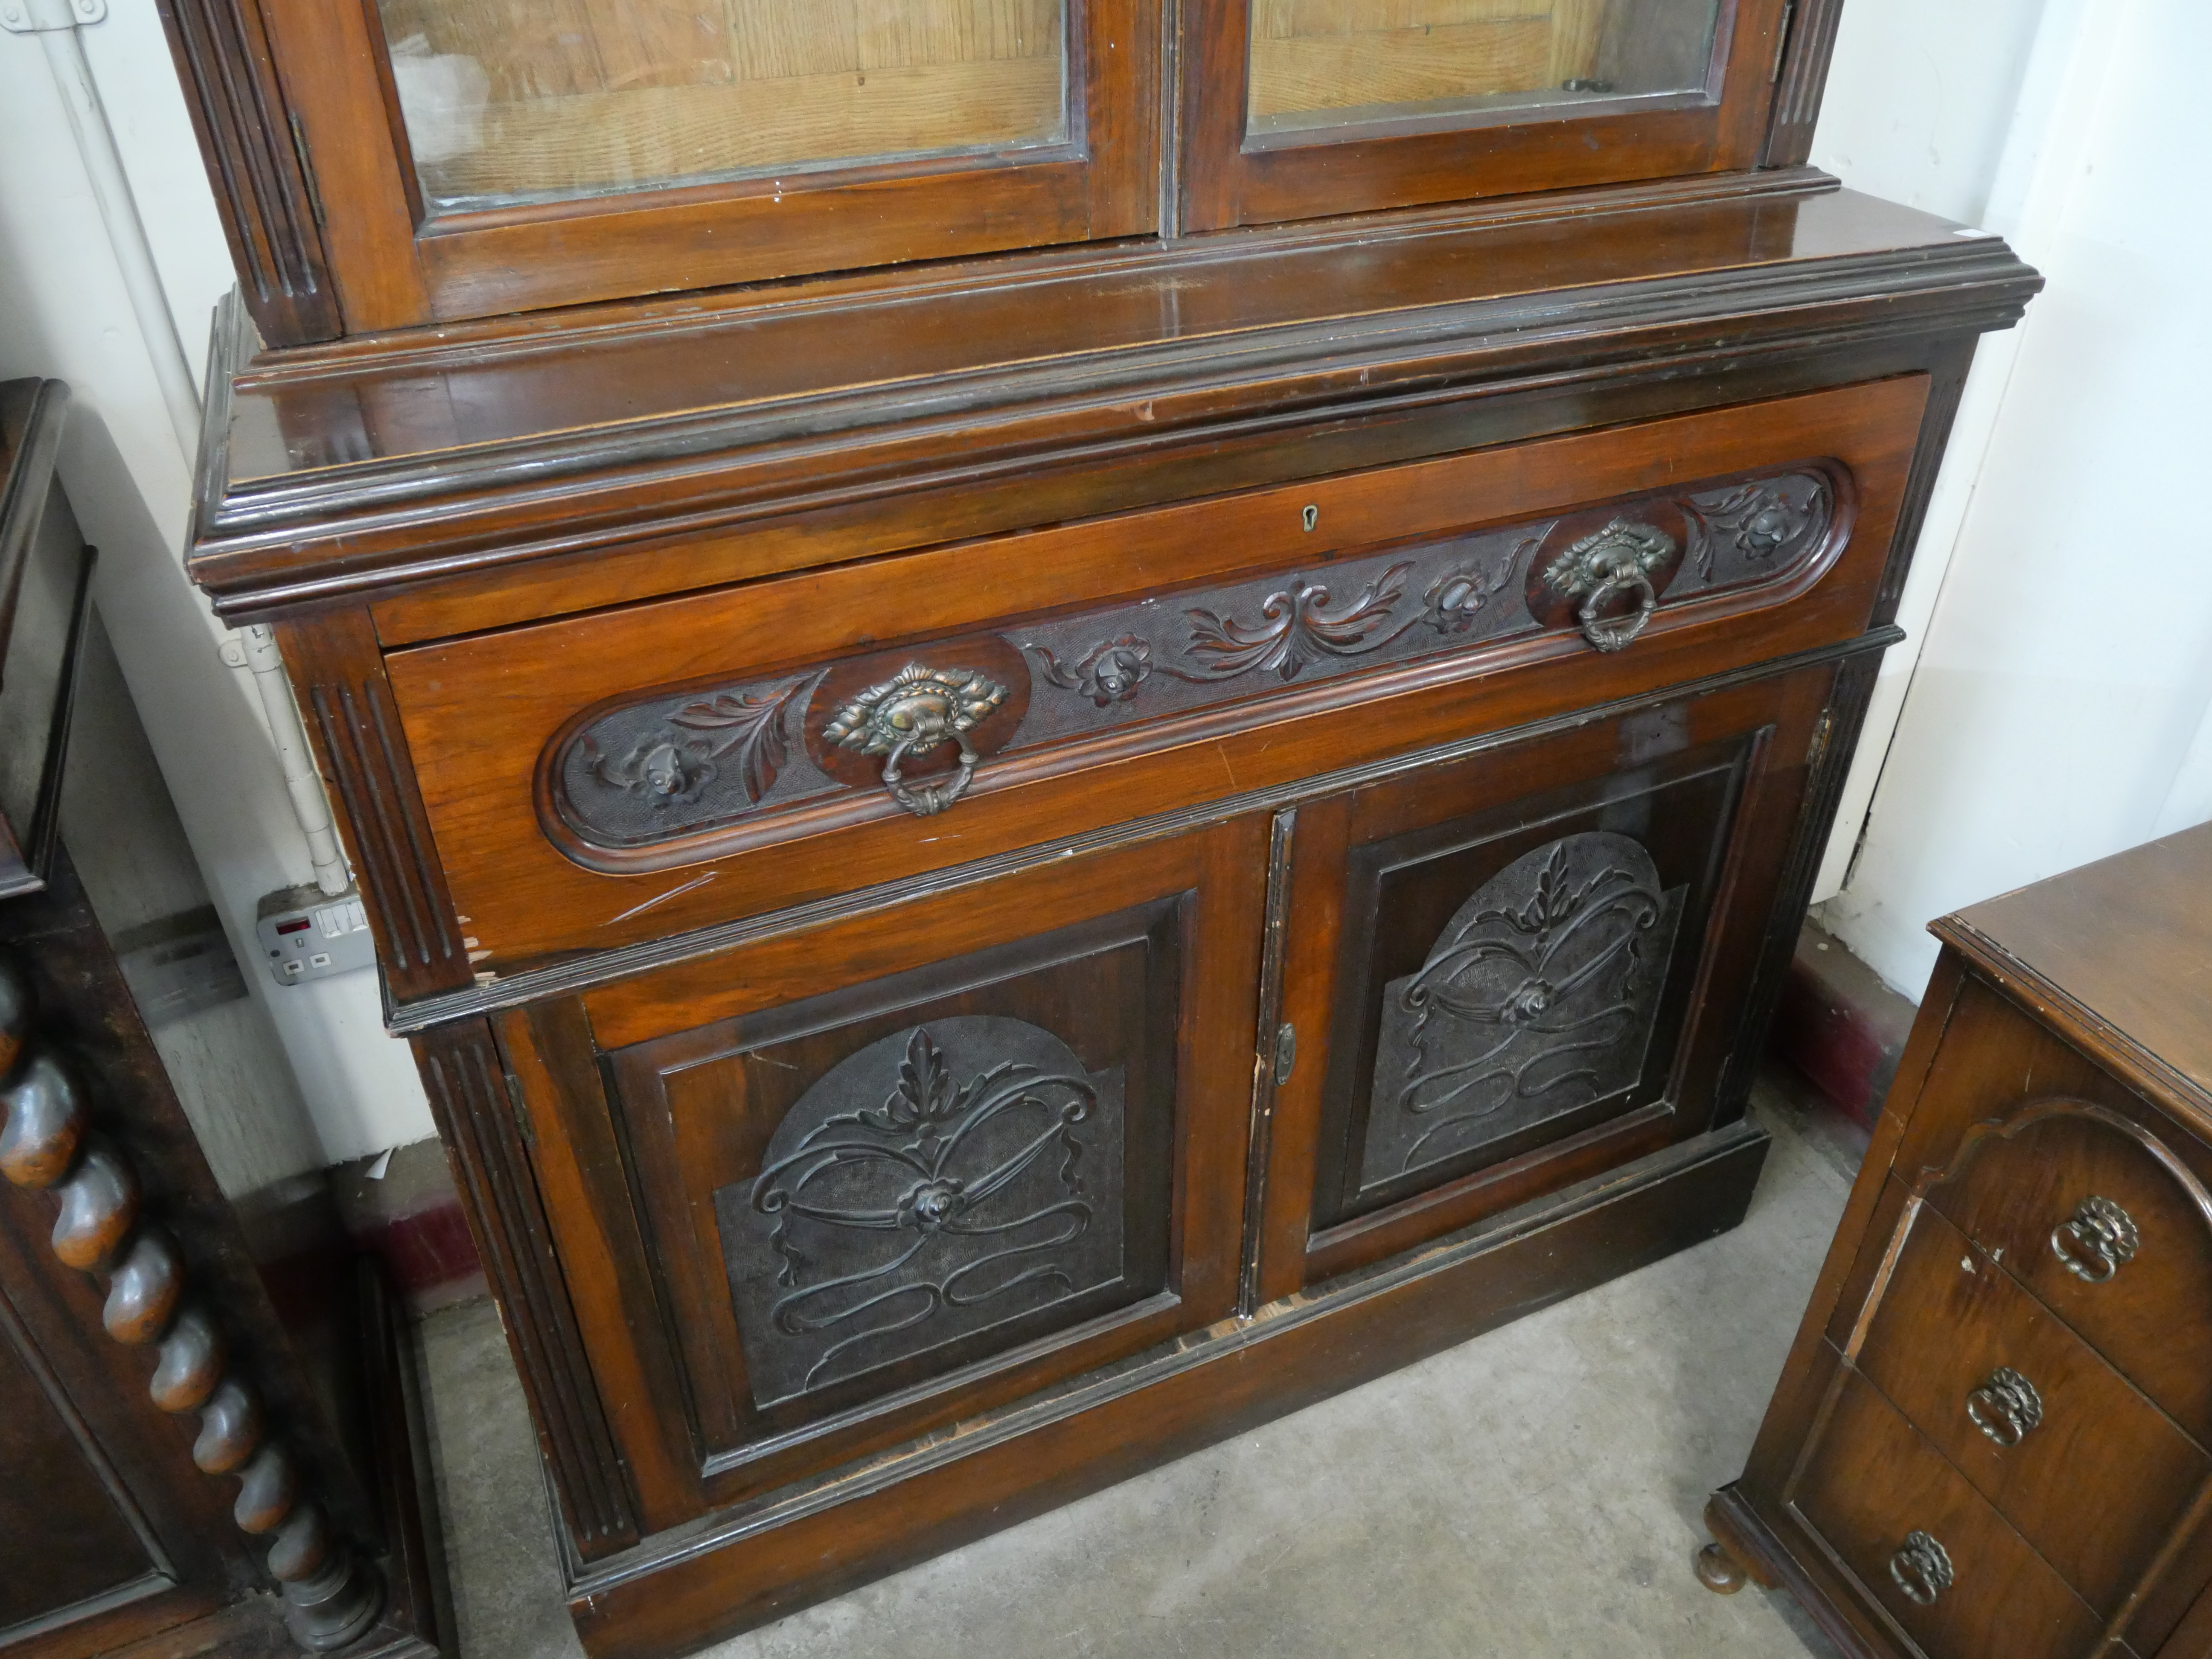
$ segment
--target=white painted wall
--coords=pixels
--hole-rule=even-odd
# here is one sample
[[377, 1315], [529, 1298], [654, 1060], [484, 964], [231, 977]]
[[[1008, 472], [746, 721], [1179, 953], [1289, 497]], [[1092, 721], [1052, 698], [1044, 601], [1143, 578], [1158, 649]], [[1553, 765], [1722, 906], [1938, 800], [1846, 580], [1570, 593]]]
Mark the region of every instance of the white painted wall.
[[2211, 428], [2199, 389], [2212, 374], [2212, 325], [2205, 307], [2212, 227], [2196, 164], [2199, 68], [2212, 52], [2212, 11], [2197, 0], [2048, 0], [1991, 188], [1989, 217], [2050, 280], [2024, 325], [1978, 366], [1976, 395], [1987, 437], [1954, 452], [1944, 481], [1945, 510], [1923, 538], [1922, 559], [1945, 566], [1938, 593], [1919, 589], [1923, 636], [1848, 884], [1824, 907], [1827, 923], [1897, 988], [1917, 995], [1936, 954], [1923, 924], [1948, 910], [2212, 817], [2212, 544], [2191, 523]]
[[[1998, 180], [2015, 132], [2041, 128], [2041, 118], [2021, 112], [2040, 90], [2027, 82], [2046, 0], [1850, 0], [1844, 11], [1811, 159], [1851, 186], [1959, 221], [2018, 236], [2016, 205], [1998, 191]], [[1935, 491], [1897, 619], [1908, 637], [1884, 657], [1857, 757], [1843, 791], [1835, 833], [1813, 890], [1816, 904], [1840, 890], [1866, 818], [2007, 380], [2016, 334], [1984, 338], [1956, 421], [1947, 465]]]
[[[221, 631], [181, 570], [190, 480], [40, 48], [33, 38], [0, 32], [0, 379], [39, 374], [69, 382], [75, 404], [59, 465], [87, 537], [101, 550], [97, 598], [172, 793], [254, 992], [289, 1054], [315, 1133], [290, 1139], [286, 1161], [336, 1160], [430, 1135], [433, 1125], [404, 1045], [384, 1035], [374, 975], [365, 971], [302, 987], [278, 988], [258, 969], [252, 927], [259, 895], [311, 875], [248, 677], [222, 666], [215, 650]], [[107, 21], [81, 32], [196, 374], [203, 366], [210, 309], [234, 280], [187, 114], [151, 0], [112, 0]]]

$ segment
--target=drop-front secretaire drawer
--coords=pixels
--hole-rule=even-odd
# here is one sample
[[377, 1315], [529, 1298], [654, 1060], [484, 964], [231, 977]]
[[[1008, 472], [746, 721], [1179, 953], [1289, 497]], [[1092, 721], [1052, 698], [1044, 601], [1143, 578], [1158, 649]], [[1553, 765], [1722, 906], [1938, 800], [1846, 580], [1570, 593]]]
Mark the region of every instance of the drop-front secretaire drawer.
[[1855, 637], [1869, 623], [1928, 391], [1925, 376], [1907, 376], [875, 559], [392, 653], [388, 668], [442, 861], [480, 967], [496, 969], [672, 933], [1519, 726]]

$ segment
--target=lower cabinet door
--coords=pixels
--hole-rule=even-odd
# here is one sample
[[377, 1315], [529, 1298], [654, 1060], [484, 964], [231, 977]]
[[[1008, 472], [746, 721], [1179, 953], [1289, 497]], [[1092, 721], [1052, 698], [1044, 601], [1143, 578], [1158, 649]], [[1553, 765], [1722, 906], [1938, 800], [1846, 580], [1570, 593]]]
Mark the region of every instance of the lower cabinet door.
[[1233, 1313], [1238, 1279], [1268, 847], [1267, 820], [1254, 817], [1090, 856], [1069, 858], [753, 943], [507, 1015], [500, 1033], [532, 1129], [534, 1158], [593, 1369], [650, 1528], [825, 1468], [1012, 1400]]
[[1713, 1127], [1719, 1073], [1741, 1025], [1756, 957], [1771, 913], [1834, 671], [1824, 665], [1659, 706], [1413, 769], [1298, 809], [1293, 827], [1282, 1003], [1293, 1059], [1277, 1067], [1260, 1289], [1270, 1298], [1417, 1244]]

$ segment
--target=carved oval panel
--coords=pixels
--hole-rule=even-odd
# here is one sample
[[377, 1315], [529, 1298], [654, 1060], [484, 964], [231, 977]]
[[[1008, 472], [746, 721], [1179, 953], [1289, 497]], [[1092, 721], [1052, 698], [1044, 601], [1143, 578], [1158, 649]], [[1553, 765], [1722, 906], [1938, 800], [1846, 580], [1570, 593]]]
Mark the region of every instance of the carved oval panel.
[[881, 1037], [836, 1065], [799, 1097], [770, 1139], [757, 1176], [714, 1193], [727, 1273], [755, 1399], [762, 1407], [960, 1345], [963, 1352], [990, 1329], [1116, 1284], [1123, 1273], [1121, 1162], [1125, 1083], [1120, 1068], [1091, 1074], [1067, 1045], [1042, 1028], [1006, 1016], [962, 1016], [933, 1021]]
[[1363, 1187], [1390, 1181], [1632, 1086], [1642, 1073], [1682, 906], [1683, 889], [1662, 890], [1651, 855], [1629, 836], [1588, 830], [1530, 849], [1482, 884], [1450, 918], [1418, 970], [1385, 986], [1361, 1170]]
[[[848, 712], [883, 696], [909, 667], [983, 679], [999, 696], [964, 735], [976, 756], [1036, 750], [1448, 652], [1582, 625], [1584, 606], [1600, 623], [1634, 613], [1641, 598], [1631, 581], [1592, 592], [1591, 562], [1612, 569], [1624, 543], [1643, 550], [1637, 568], [1662, 608], [1710, 592], [1779, 582], [1828, 546], [1849, 478], [1830, 462], [1778, 472], [1127, 600], [1021, 620], [951, 639], [878, 651], [789, 674], [641, 695], [634, 702], [592, 712], [556, 739], [545, 759], [554, 839], [610, 851], [648, 848], [851, 790], [882, 789], [882, 748], [850, 741]], [[901, 772], [918, 781], [944, 776], [958, 765], [959, 745], [949, 740], [902, 756]]]

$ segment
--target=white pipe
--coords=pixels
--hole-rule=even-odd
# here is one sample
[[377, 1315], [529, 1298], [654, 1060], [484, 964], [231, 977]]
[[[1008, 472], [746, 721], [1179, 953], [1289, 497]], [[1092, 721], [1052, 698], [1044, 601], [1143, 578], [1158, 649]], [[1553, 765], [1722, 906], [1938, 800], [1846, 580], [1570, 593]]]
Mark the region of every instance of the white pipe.
[[202, 411], [199, 397], [136, 204], [76, 27], [80, 21], [96, 21], [106, 14], [104, 4], [82, 3], [73, 15], [69, 0], [8, 0], [9, 26], [37, 33], [59, 93], [167, 412], [189, 470], [196, 460]]
[[246, 665], [253, 674], [300, 826], [307, 838], [317, 884], [326, 894], [336, 895], [346, 891], [351, 881], [333, 829], [327, 799], [313, 763], [304, 727], [271, 628], [257, 624], [241, 629]]
[[[0, 0], [0, 25], [11, 32], [37, 33], [71, 125], [71, 130], [172, 425], [188, 469], [195, 464], [204, 410], [119, 153], [78, 33], [79, 26], [105, 18], [106, 0]], [[299, 826], [306, 838], [317, 885], [326, 894], [343, 893], [352, 884], [285, 670], [269, 627], [252, 626], [243, 631], [243, 661], [252, 672]]]

